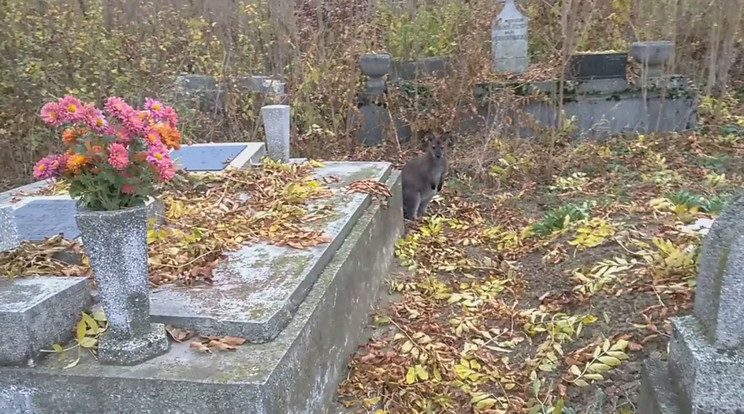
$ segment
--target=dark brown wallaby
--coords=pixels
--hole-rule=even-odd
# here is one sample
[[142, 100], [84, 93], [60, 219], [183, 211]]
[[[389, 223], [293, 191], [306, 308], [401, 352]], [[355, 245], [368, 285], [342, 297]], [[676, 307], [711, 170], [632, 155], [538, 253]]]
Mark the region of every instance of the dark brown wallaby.
[[405, 219], [417, 220], [425, 214], [428, 204], [436, 194], [442, 190], [443, 182], [448, 170], [446, 143], [449, 137], [448, 133], [438, 137], [428, 131], [424, 136], [427, 145], [426, 152], [408, 161], [404, 166], [402, 172], [403, 211]]

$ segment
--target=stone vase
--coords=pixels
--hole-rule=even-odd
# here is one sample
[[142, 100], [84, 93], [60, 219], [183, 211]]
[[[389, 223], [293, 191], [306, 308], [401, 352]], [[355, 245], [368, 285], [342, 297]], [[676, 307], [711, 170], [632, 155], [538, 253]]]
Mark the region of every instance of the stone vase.
[[99, 361], [104, 364], [121, 365], [134, 365], [167, 352], [169, 344], [163, 324], [150, 324], [150, 310], [148, 278], [147, 223], [148, 204], [114, 211], [92, 211], [80, 208], [76, 215], [76, 222], [80, 231], [84, 250], [88, 256], [97, 284], [102, 305], [108, 320], [108, 331], [100, 338], [98, 350]]
[[385, 82], [383, 78], [389, 71], [391, 66], [391, 56], [388, 54], [381, 54], [370, 53], [366, 54], [362, 54], [359, 58], [359, 65], [361, 70], [364, 75], [368, 76], [367, 88], [369, 93], [382, 93], [385, 89]]

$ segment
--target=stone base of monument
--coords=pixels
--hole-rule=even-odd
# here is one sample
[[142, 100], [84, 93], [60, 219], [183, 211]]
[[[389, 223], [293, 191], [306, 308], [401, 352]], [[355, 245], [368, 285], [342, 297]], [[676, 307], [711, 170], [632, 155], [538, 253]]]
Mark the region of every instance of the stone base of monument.
[[741, 351], [719, 350], [707, 343], [702, 327], [694, 316], [672, 319], [673, 333], [670, 345], [669, 361], [665, 364], [655, 360], [649, 360], [644, 363], [641, 395], [639, 399], [639, 414], [674, 414], [678, 413], [701, 414], [715, 413], [732, 414], [744, 412], [744, 403], [741, 398], [741, 393], [744, 388], [744, 355]]
[[[249, 341], [231, 351], [202, 353], [190, 348], [189, 343], [172, 343], [167, 354], [129, 367], [103, 365], [85, 351], [78, 366], [64, 370], [65, 362], [52, 355], [37, 361], [36, 366], [0, 367], [0, 412], [45, 414], [62, 412], [151, 413], [201, 412], [274, 414], [297, 413], [335, 413], [331, 407], [337, 386], [346, 368], [346, 362], [355, 349], [382, 282], [386, 276], [393, 260], [394, 243], [403, 235], [402, 198], [400, 174], [387, 163], [361, 162], [337, 162], [315, 170], [319, 177], [335, 176], [340, 180], [329, 185], [334, 195], [317, 203], [328, 203], [330, 215], [309, 228], [323, 229], [334, 238], [330, 243], [305, 250], [259, 244], [248, 246], [236, 252], [214, 272], [214, 285], [209, 287], [178, 288], [174, 285], [157, 289], [151, 296], [153, 322], [172, 323], [182, 329], [196, 329], [203, 335], [233, 335], [245, 337]], [[361, 179], [375, 179], [387, 184], [393, 195], [384, 206], [367, 194], [345, 192], [342, 187]]]

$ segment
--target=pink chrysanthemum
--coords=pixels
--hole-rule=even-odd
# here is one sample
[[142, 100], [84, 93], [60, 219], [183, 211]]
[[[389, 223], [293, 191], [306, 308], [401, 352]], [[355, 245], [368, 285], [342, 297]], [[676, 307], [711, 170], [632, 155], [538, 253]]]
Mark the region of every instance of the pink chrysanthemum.
[[109, 154], [108, 161], [111, 166], [115, 169], [120, 171], [125, 169], [129, 164], [129, 159], [127, 149], [121, 144], [117, 143], [113, 143], [109, 145]]
[[161, 170], [168, 165], [171, 164], [170, 154], [167, 148], [160, 142], [156, 142], [151, 145], [149, 145], [146, 159], [150, 164], [154, 166], [159, 170]]
[[131, 140], [131, 136], [128, 130], [127, 129], [122, 127], [115, 131], [115, 138], [116, 136], [115, 142], [119, 143], [125, 146], [129, 144]]
[[158, 122], [164, 119], [166, 106], [162, 102], [150, 98], [146, 98], [144, 108], [150, 112], [152, 119]]
[[163, 113], [161, 121], [164, 121], [168, 123], [171, 128], [176, 128], [178, 123], [178, 117], [176, 112], [172, 107], [168, 106], [167, 106], [163, 109]]
[[160, 135], [155, 129], [151, 128], [150, 128], [146, 131], [145, 136], [145, 141], [147, 142], [148, 148], [154, 145], [162, 145], [162, 140]]
[[142, 135], [147, 125], [140, 115], [138, 111], [133, 111], [128, 114], [126, 118], [122, 119], [123, 126], [127, 129], [128, 133], [132, 136]]
[[122, 99], [118, 97], [112, 96], [107, 101], [104, 107], [107, 112], [112, 116], [122, 121], [128, 117], [135, 110]]
[[58, 102], [49, 102], [42, 107], [41, 112], [41, 116], [44, 121], [48, 124], [55, 126], [61, 125], [63, 121], [62, 114], [62, 110]]
[[83, 121], [85, 115], [84, 110], [84, 106], [79, 99], [69, 95], [62, 97], [58, 102], [61, 112], [61, 116], [64, 122], [69, 122], [73, 123]]
[[64, 162], [64, 157], [60, 155], [52, 155], [43, 158], [36, 163], [33, 170], [34, 179], [43, 180], [59, 176], [63, 160]]
[[171, 161], [169, 160], [168, 162], [159, 169], [159, 176], [158, 176], [160, 181], [167, 181], [171, 180], [174, 176], [175, 174], [175, 170], [173, 165]]
[[92, 105], [85, 105], [83, 109], [84, 121], [89, 128], [93, 131], [97, 133], [104, 134], [109, 134], [113, 133], [113, 129], [110, 126], [104, 114], [100, 109], [96, 108]]

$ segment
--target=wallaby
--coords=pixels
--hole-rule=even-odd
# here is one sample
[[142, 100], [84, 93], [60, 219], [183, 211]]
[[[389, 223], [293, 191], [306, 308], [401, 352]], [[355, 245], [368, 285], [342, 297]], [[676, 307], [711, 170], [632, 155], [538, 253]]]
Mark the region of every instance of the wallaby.
[[439, 137], [434, 136], [431, 132], [427, 132], [424, 136], [427, 146], [426, 152], [410, 160], [404, 166], [402, 172], [403, 211], [405, 219], [417, 220], [425, 214], [428, 204], [436, 194], [442, 190], [443, 182], [448, 170], [446, 143], [449, 137], [449, 132]]

